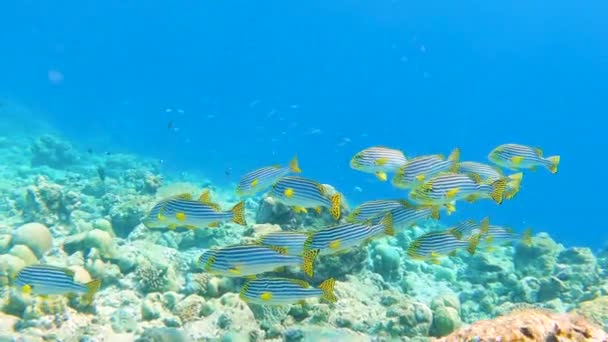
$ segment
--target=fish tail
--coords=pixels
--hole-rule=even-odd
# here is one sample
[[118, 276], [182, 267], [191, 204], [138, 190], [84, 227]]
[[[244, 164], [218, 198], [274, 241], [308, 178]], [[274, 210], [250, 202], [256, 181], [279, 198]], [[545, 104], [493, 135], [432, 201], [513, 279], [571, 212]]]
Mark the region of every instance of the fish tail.
[[545, 159], [549, 162], [548, 168], [550, 172], [554, 174], [557, 173], [558, 166], [560, 162], [560, 156], [552, 156]]
[[100, 288], [101, 286], [101, 280], [99, 279], [95, 279], [85, 284], [86, 288], [87, 288], [87, 292], [83, 297], [84, 302], [87, 304], [91, 304], [94, 296]]
[[508, 182], [507, 186], [508, 184], [509, 189], [506, 190], [505, 195], [505, 199], [511, 199], [520, 191], [521, 183], [521, 182], [523, 178], [523, 172], [519, 172], [508, 176], [509, 181]]
[[452, 167], [451, 165], [450, 172], [452, 172], [457, 173], [459, 169], [460, 151], [461, 150], [457, 147], [452, 150], [452, 151], [448, 157], [448, 160], [452, 162]]
[[341, 196], [338, 192], [330, 197], [331, 205], [331, 207], [330, 212], [332, 217], [336, 220], [340, 219], [341, 211]]
[[522, 242], [529, 247], [532, 245], [532, 230], [530, 227], [523, 232], [522, 238]]
[[319, 249], [316, 249], [312, 250], [307, 250], [303, 252], [302, 259], [302, 270], [303, 270], [305, 274], [312, 278], [314, 273], [314, 262], [320, 251]]
[[246, 202], [242, 201], [238, 203], [230, 210], [233, 214], [232, 221], [240, 225], [246, 226], [247, 224], [246, 222], [244, 208], [245, 210], [245, 203]]
[[330, 302], [335, 302], [337, 299], [334, 293], [335, 282], [335, 278], [329, 278], [322, 282], [319, 286], [319, 287], [323, 292], [322, 298]]
[[467, 252], [472, 255], [474, 255], [476, 251], [478, 245], [480, 241], [481, 235], [482, 234], [476, 234], [469, 239], [469, 244], [467, 248]]
[[431, 218], [436, 219], [434, 220], [439, 220], [440, 218], [440, 206], [432, 206], [430, 207], [431, 213]]
[[507, 181], [507, 177], [499, 179], [492, 183], [492, 187], [491, 196], [494, 201], [499, 204], [501, 204], [504, 198], [505, 191], [506, 189]]
[[384, 230], [385, 234], [390, 236], [394, 236], [395, 232], [393, 222], [393, 216], [390, 212], [383, 217], [382, 222], [384, 226]]
[[483, 234], [487, 234], [489, 230], [489, 217], [486, 217], [480, 221], [480, 232]]
[[298, 160], [297, 156], [294, 156], [290, 162], [289, 167], [292, 173], [301, 173], [302, 171], [299, 166]]

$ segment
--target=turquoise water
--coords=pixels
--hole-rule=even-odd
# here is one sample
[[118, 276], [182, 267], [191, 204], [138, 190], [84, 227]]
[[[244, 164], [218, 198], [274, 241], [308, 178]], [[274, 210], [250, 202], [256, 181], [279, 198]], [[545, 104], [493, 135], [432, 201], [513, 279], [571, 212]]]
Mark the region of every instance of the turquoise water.
[[[24, 1], [0, 5], [0, 154], [2, 178], [1, 226], [11, 236], [23, 223], [44, 222], [53, 236], [53, 249], [35, 257], [37, 262], [66, 264], [69, 257], [80, 250], [85, 270], [102, 279], [102, 293], [123, 295], [139, 279], [134, 270], [121, 266], [117, 277], [88, 265], [90, 246], [83, 242], [66, 251], [63, 240], [88, 232], [100, 218], [112, 223], [112, 244], [142, 253], [133, 243], [142, 241], [180, 255], [174, 269], [176, 285], [161, 286], [162, 292], [141, 288], [127, 309], [140, 308], [153, 292], [176, 293], [178, 297], [196, 293], [209, 302], [228, 293], [239, 293], [240, 280], [231, 281], [210, 293], [193, 289], [188, 277], [201, 273], [183, 265], [202, 249], [233, 243], [250, 234], [254, 223], [277, 222], [284, 229], [318, 229], [336, 223], [312, 213], [289, 220], [265, 214], [262, 194], [247, 201], [248, 226], [227, 225], [212, 233], [163, 233], [141, 230], [141, 218], [162, 196], [176, 193], [164, 188], [179, 182], [191, 183], [185, 190], [197, 194], [210, 187], [222, 208], [230, 208], [240, 200], [233, 191], [242, 175], [262, 166], [287, 163], [296, 154], [304, 176], [335, 187], [352, 208], [367, 200], [408, 196], [406, 192], [348, 167], [353, 154], [367, 147], [381, 144], [402, 150], [408, 158], [462, 149], [461, 160], [488, 162], [488, 152], [502, 143], [518, 143], [542, 148], [546, 156], [561, 155], [558, 173], [526, 171], [518, 197], [498, 205], [491, 201], [459, 202], [455, 214], [441, 216], [440, 225], [448, 227], [468, 219], [489, 218], [495, 224], [548, 233], [552, 240], [531, 252], [518, 244], [474, 257], [462, 253], [439, 266], [413, 262], [404, 255], [407, 244], [430, 228], [426, 226], [340, 257], [356, 263], [340, 268], [340, 259], [322, 262], [314, 284], [335, 273], [339, 282], [356, 288], [368, 280], [386, 292], [388, 287], [431, 308], [437, 293], [448, 291], [460, 299], [459, 318], [466, 323], [503, 314], [505, 303], [528, 303], [565, 312], [582, 301], [606, 294], [605, 248], [608, 238], [604, 222], [603, 152], [608, 147], [603, 137], [608, 53], [606, 19], [607, 4], [595, 0], [584, 5], [560, 0], [551, 4], [519, 1], [503, 4], [468, 1], [455, 4], [396, 1], [316, 1], [299, 4], [276, 1], [257, 3], [176, 1], [137, 3], [111, 0], [43, 3]], [[66, 203], [70, 191], [82, 197], [72, 204], [60, 204], [60, 212], [23, 199], [29, 187], [46, 188], [35, 179], [41, 175], [60, 186]], [[593, 278], [567, 284], [568, 291], [538, 295], [504, 280], [509, 274], [538, 279], [540, 290], [549, 288], [548, 274], [559, 278], [564, 271], [579, 280], [585, 272]], [[133, 337], [157, 325], [186, 329], [186, 318], [166, 307], [158, 320], [137, 317]], [[374, 336], [415, 336], [396, 329], [357, 326], [353, 317], [350, 324], [304, 322], [308, 327], [338, 328]], [[463, 272], [496, 273], [497, 285], [482, 296], [476, 287], [485, 276], [471, 280]], [[522, 266], [522, 260], [549, 254], [547, 265]], [[122, 307], [108, 302], [99, 304], [101, 326], [109, 326], [104, 308]], [[477, 258], [496, 258], [500, 270], [487, 270]], [[294, 308], [283, 328], [303, 322]], [[365, 297], [341, 303], [356, 312]], [[107, 174], [106, 188], [99, 188], [98, 166]], [[22, 325], [35, 324], [13, 309], [4, 311], [20, 318]], [[72, 146], [68, 156], [61, 154], [56, 141]], [[180, 324], [167, 323], [165, 315], [180, 316]], [[98, 259], [117, 266], [116, 256]], [[593, 257], [587, 269], [576, 261]], [[483, 297], [487, 307], [471, 307]], [[213, 302], [216, 312], [231, 311]], [[52, 142], [36, 140], [49, 133]], [[1, 248], [8, 255], [13, 242]], [[577, 247], [586, 248], [578, 260]], [[236, 331], [237, 324], [221, 331]], [[272, 330], [255, 327], [266, 335]], [[388, 305], [381, 312], [394, 310]]]

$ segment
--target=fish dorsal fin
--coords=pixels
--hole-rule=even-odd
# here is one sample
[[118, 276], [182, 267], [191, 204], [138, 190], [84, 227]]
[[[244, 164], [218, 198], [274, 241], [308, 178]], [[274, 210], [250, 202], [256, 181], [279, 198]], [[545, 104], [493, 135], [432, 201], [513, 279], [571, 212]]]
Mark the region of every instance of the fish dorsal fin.
[[276, 169], [280, 169], [283, 167], [279, 164], [274, 164], [269, 167]]
[[318, 190], [319, 188], [320, 193], [322, 196], [326, 196], [327, 192], [326, 188], [321, 184], [319, 182], [317, 185]]
[[267, 248], [271, 249], [276, 252], [282, 255], [286, 255], [288, 253], [288, 249], [285, 247], [276, 246], [272, 245], [273, 246], [267, 246]]
[[476, 184], [480, 184], [482, 180], [481, 181], [481, 176], [479, 174], [470, 172], [471, 173], [467, 173], [466, 175], [473, 180]]
[[437, 155], [433, 155], [443, 161], [444, 159], [445, 161], [445, 155], [443, 154], [435, 154]]
[[297, 279], [290, 279], [286, 278], [286, 280], [288, 280], [290, 282], [300, 286], [303, 288], [309, 288], [310, 286], [311, 285], [307, 282], [303, 280]]
[[397, 200], [402, 206], [406, 208], [411, 209], [415, 208], [415, 205], [409, 201], [404, 199], [400, 199], [398, 200]]
[[372, 218], [368, 218], [370, 219], [367, 219], [361, 222], [362, 225], [367, 226], [371, 226], [373, 225], [373, 221]]
[[75, 276], [75, 272], [72, 270], [68, 268], [62, 268], [62, 269], [65, 273], [67, 275], [71, 278], [73, 278]]
[[543, 156], [543, 152], [541, 148], [537, 147], [533, 147], [534, 152], [537, 156], [542, 158]]
[[211, 203], [211, 195], [209, 190], [204, 190], [201, 194], [198, 199], [198, 201], [202, 203], [207, 204]]
[[180, 193], [182, 194], [175, 195], [174, 198], [179, 199], [188, 200], [192, 200], [192, 195], [189, 193]]

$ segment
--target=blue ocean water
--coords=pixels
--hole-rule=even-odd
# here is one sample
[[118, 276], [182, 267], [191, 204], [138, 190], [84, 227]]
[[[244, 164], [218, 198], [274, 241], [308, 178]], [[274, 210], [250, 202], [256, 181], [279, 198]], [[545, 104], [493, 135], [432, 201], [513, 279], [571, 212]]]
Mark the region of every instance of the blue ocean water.
[[489, 216], [496, 223], [548, 232], [560, 243], [600, 247], [608, 238], [604, 221], [604, 195], [608, 189], [603, 178], [607, 145], [604, 138], [608, 71], [607, 4], [601, 1], [569, 2], [514, 1], [505, 3], [475, 1], [445, 2], [377, 1], [312, 1], [297, 4], [288, 2], [166, 1], [131, 2], [110, 0], [102, 1], [5, 2], [0, 7], [0, 95], [26, 104], [82, 150], [132, 152], [163, 160], [167, 172], [201, 172], [219, 185], [233, 186], [242, 173], [266, 164], [285, 163], [297, 153], [306, 176], [336, 186], [353, 204], [368, 199], [405, 195], [369, 175], [350, 170], [347, 163], [355, 152], [371, 145], [384, 145], [402, 149], [409, 156], [432, 153], [449, 153], [456, 145], [462, 149], [462, 159], [485, 161], [488, 152], [499, 143], [514, 142], [542, 147], [546, 155], [561, 154], [560, 170], [555, 176], [543, 170], [525, 173], [522, 191], [516, 199], [498, 206], [489, 201], [459, 205], [459, 210], [446, 221]]

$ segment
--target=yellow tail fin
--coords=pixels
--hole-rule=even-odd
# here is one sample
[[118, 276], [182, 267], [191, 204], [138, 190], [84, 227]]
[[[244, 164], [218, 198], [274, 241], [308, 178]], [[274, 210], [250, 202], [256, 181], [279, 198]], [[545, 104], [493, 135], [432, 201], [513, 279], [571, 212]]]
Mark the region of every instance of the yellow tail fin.
[[245, 217], [244, 208], [245, 210], [245, 203], [246, 202], [242, 201], [238, 203], [230, 210], [233, 214], [233, 216], [232, 221], [240, 225], [246, 226], [247, 225]]
[[440, 218], [440, 206], [432, 206], [430, 207], [431, 213], [431, 218], [436, 219], [434, 220], [439, 220]]
[[469, 245], [467, 248], [467, 252], [472, 255], [474, 255], [477, 247], [480, 241], [481, 236], [480, 234], [476, 234], [469, 239]]
[[554, 156], [546, 158], [550, 163], [550, 164], [548, 167], [549, 171], [554, 174], [557, 172], [559, 163], [560, 163], [560, 156]]
[[89, 282], [84, 285], [86, 286], [88, 291], [87, 292], [83, 297], [83, 301], [87, 304], [91, 304], [94, 296], [101, 286], [101, 280], [97, 279]]
[[299, 166], [297, 156], [294, 156], [289, 165], [290, 169], [293, 173], [300, 173], [302, 172]]
[[390, 236], [394, 236], [395, 232], [393, 224], [393, 216], [391, 213], [387, 213], [382, 220], [382, 222], [384, 226], [384, 230], [385, 234]]
[[480, 232], [483, 234], [487, 234], [489, 229], [489, 217], [486, 217], [480, 221]]
[[497, 180], [493, 183], [492, 184], [492, 191], [491, 196], [494, 201], [499, 204], [502, 204], [504, 198], [504, 194], [506, 189], [507, 181], [508, 178], [502, 178], [498, 180]]
[[305, 274], [312, 278], [314, 273], [314, 262], [320, 251], [319, 249], [315, 249], [313, 250], [307, 250], [303, 252], [302, 259], [302, 269]]
[[453, 150], [448, 157], [448, 160], [453, 162], [453, 164], [451, 168], [450, 167], [450, 172], [452, 172], [457, 173], [459, 169], [460, 151], [461, 150], [457, 147], [453, 149]]
[[330, 212], [332, 217], [336, 220], [340, 219], [341, 211], [341, 196], [338, 192], [330, 197], [331, 205]]
[[533, 229], [529, 228], [525, 230], [522, 235], [522, 242], [529, 247], [532, 245], [532, 230]]
[[337, 299], [334, 293], [335, 279], [333, 278], [329, 278], [324, 281], [319, 285], [319, 289], [323, 290], [323, 294], [321, 298], [330, 302], [334, 302], [338, 300]]

